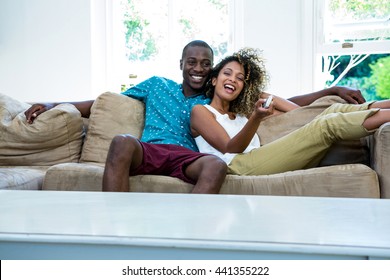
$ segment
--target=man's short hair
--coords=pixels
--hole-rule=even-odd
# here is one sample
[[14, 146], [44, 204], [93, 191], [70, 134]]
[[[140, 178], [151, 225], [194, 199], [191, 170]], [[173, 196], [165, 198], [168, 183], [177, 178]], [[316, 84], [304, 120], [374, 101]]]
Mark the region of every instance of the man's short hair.
[[208, 48], [211, 52], [212, 56], [212, 60], [214, 58], [214, 54], [213, 49], [210, 47], [211, 46], [204, 41], [200, 40], [194, 40], [190, 42], [183, 48], [182, 57], [183, 59], [184, 57], [186, 52], [189, 47], [194, 47], [196, 46]]

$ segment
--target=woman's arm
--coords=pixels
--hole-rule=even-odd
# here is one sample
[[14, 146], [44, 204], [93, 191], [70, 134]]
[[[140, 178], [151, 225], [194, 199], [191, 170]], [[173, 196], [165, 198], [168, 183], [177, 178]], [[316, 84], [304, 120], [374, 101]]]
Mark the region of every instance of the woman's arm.
[[265, 100], [261, 98], [256, 104], [256, 108], [241, 131], [237, 135], [232, 138], [230, 138], [226, 131], [215, 119], [215, 115], [202, 105], [197, 105], [193, 107], [191, 115], [191, 128], [193, 137], [201, 135], [211, 146], [223, 153], [240, 153], [244, 151], [251, 141], [257, 130], [261, 120], [272, 113], [273, 108], [272, 104], [268, 109], [262, 108], [261, 105]]
[[[272, 95], [273, 97], [273, 101], [272, 101], [274, 109], [280, 112], [287, 112], [298, 108], [302, 106], [300, 106], [293, 102], [278, 96], [274, 95]], [[260, 96], [261, 98], [265, 99], [271, 95], [271, 94], [263, 92]]]

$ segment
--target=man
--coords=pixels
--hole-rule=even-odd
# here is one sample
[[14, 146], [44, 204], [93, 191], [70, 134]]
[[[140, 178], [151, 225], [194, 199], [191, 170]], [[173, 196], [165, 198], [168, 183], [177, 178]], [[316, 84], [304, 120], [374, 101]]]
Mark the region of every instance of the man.
[[[159, 174], [173, 176], [195, 184], [192, 193], [218, 193], [226, 175], [226, 166], [219, 158], [206, 155], [199, 156], [196, 146], [190, 132], [190, 114], [192, 107], [196, 104], [204, 104], [210, 101], [203, 95], [203, 90], [213, 65], [213, 52], [210, 46], [202, 41], [196, 40], [191, 42], [184, 47], [180, 64], [183, 75], [183, 81], [181, 85], [170, 80], [159, 77], [153, 77], [127, 90], [124, 94], [145, 102], [145, 125], [141, 142], [128, 135], [117, 135], [112, 141], [107, 158], [103, 181], [103, 191], [128, 191], [129, 187], [128, 176], [139, 174]], [[316, 92], [291, 98], [290, 100], [302, 106], [307, 105], [319, 98], [326, 95], [338, 95], [351, 103], [361, 103], [365, 101], [360, 91], [342, 87], [335, 87]], [[28, 122], [32, 123], [34, 119], [47, 110], [60, 103], [50, 103], [48, 104], [35, 104], [25, 112], [26, 117]], [[174, 150], [167, 150], [162, 154], [167, 157], [165, 161], [153, 161], [157, 158], [153, 154], [154, 144], [173, 145], [168, 147]], [[72, 103], [81, 113], [83, 117], [89, 117], [91, 107], [94, 100]], [[145, 152], [145, 146], [152, 149]], [[182, 155], [186, 159], [181, 163]], [[152, 162], [151, 166], [144, 165]]]

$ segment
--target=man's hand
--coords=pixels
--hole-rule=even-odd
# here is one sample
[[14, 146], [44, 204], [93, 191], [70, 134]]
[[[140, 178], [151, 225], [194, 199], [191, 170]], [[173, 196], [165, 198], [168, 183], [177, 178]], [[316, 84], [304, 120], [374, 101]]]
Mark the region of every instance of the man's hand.
[[54, 107], [54, 104], [48, 103], [37, 103], [39, 104], [34, 104], [28, 109], [24, 112], [27, 122], [31, 124], [39, 115], [48, 110]]
[[322, 97], [332, 95], [336, 95], [340, 97], [349, 103], [354, 104], [361, 104], [367, 101], [365, 99], [359, 90], [347, 87], [337, 86], [324, 89], [311, 93], [293, 97], [289, 98], [288, 100], [300, 106], [305, 106], [310, 104]]
[[333, 89], [335, 94], [342, 98], [349, 103], [354, 104], [361, 104], [365, 102], [367, 102], [361, 93], [361, 91], [357, 89], [346, 87], [335, 86], [335, 87], [331, 88]]

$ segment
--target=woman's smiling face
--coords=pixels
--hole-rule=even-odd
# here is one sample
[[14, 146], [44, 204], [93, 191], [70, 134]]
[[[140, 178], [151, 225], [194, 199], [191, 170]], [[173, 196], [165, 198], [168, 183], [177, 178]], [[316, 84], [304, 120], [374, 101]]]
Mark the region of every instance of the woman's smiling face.
[[244, 83], [245, 77], [244, 69], [242, 65], [236, 61], [233, 61], [226, 64], [221, 70], [216, 78], [213, 78], [212, 83], [215, 88], [215, 94], [228, 101], [231, 101], [237, 98], [238, 95], [240, 94], [244, 87]]

